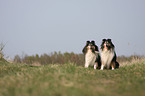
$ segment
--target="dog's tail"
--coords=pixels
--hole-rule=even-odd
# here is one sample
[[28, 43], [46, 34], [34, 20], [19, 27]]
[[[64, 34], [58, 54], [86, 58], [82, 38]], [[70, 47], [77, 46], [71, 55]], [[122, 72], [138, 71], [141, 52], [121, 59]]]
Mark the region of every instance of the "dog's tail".
[[115, 65], [116, 70], [118, 67], [119, 69], [119, 64], [116, 60]]

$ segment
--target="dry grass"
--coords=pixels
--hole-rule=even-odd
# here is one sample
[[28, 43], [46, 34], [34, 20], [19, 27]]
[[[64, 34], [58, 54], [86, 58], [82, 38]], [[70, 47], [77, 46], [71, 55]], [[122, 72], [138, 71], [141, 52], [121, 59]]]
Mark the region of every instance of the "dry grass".
[[120, 68], [112, 71], [113, 70], [95, 70], [92, 68], [85, 68], [81, 66], [76, 66], [75, 64], [69, 63], [61, 65], [59, 64], [40, 66], [35, 66], [23, 64], [14, 64], [16, 63], [11, 64], [7, 62], [0, 62], [0, 96], [113, 96], [111, 95], [118, 96], [144, 96], [145, 92], [145, 60], [144, 58], [140, 60], [138, 60], [134, 59], [132, 62], [128, 62], [122, 63]]
[[120, 67], [130, 66], [130, 65], [143, 63], [145, 62], [145, 58], [137, 59], [139, 58], [135, 58], [130, 61], [127, 61], [120, 63]]

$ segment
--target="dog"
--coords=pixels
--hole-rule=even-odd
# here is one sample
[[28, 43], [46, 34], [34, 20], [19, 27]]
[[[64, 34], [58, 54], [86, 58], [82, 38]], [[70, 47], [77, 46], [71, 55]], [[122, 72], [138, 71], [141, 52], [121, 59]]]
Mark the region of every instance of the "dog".
[[84, 53], [85, 57], [85, 67], [88, 68], [90, 66], [94, 66], [94, 69], [98, 68], [99, 70], [101, 66], [101, 60], [99, 52], [98, 47], [99, 46], [95, 45], [95, 41], [90, 41], [92, 42], [88, 41], [87, 40], [86, 45], [83, 49], [82, 52]]
[[116, 60], [117, 58], [115, 50], [115, 47], [111, 40], [112, 39], [104, 39], [102, 40], [101, 49], [101, 69], [99, 70], [103, 70], [104, 66], [105, 67], [108, 69], [112, 68], [113, 71], [115, 68], [119, 68], [119, 64]]

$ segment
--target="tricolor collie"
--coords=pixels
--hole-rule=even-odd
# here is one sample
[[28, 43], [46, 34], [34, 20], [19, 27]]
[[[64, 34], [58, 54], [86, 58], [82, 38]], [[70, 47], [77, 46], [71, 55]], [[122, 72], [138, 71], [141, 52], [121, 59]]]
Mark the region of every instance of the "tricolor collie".
[[95, 41], [90, 41], [92, 42], [88, 41], [87, 40], [86, 45], [83, 49], [82, 52], [84, 53], [85, 57], [85, 66], [86, 68], [90, 66], [94, 66], [94, 69], [98, 68], [99, 69], [101, 65], [101, 61], [99, 53], [98, 47], [99, 46], [95, 45]]
[[112, 42], [111, 39], [104, 39], [102, 40], [101, 49], [101, 69], [102, 71], [105, 66], [108, 70], [109, 69], [111, 68], [113, 71], [114, 69], [119, 67], [119, 64], [116, 60], [117, 57], [115, 51], [115, 47]]

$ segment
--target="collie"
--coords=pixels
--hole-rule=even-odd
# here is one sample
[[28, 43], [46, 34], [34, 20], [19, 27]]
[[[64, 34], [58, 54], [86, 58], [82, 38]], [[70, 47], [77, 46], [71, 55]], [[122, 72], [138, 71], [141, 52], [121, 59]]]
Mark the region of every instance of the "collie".
[[95, 45], [95, 41], [90, 41], [92, 42], [88, 41], [87, 41], [85, 46], [82, 51], [84, 53], [85, 57], [85, 66], [86, 68], [90, 66], [94, 66], [94, 69], [98, 68], [98, 70], [101, 66], [101, 61], [99, 52], [98, 47], [99, 46]]
[[102, 40], [101, 49], [101, 69], [102, 71], [105, 66], [108, 70], [109, 69], [111, 68], [113, 71], [115, 68], [119, 68], [119, 64], [116, 60], [117, 58], [115, 50], [115, 47], [111, 40], [112, 39], [104, 39]]

